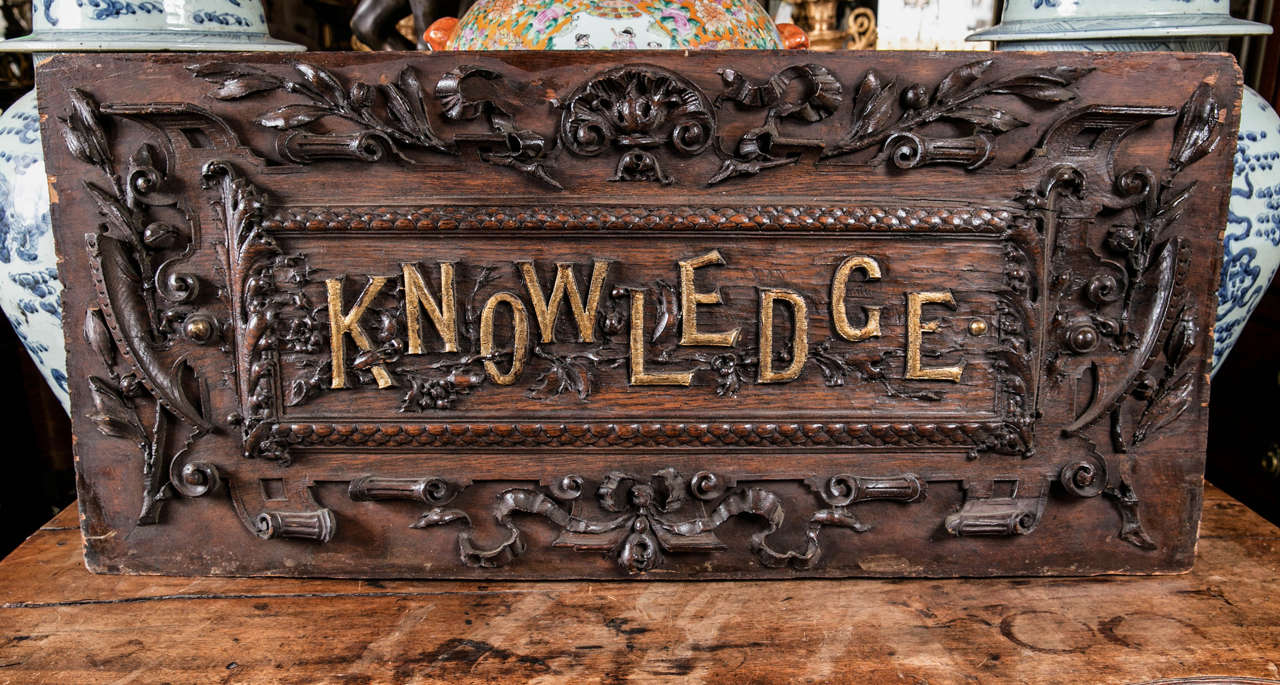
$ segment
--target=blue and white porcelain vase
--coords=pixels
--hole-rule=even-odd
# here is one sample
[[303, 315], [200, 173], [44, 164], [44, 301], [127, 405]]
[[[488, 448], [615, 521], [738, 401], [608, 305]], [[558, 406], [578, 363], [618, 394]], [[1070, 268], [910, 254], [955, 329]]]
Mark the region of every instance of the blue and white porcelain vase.
[[[971, 41], [995, 41], [998, 50], [1173, 51], [1185, 52], [1225, 51], [1228, 37], [1272, 33], [1269, 25], [1231, 18], [1226, 0], [1006, 0], [1001, 24], [968, 36]], [[1255, 90], [1244, 88], [1228, 221], [1224, 234], [1224, 253], [1215, 326], [1212, 371], [1216, 372], [1236, 342], [1241, 331], [1280, 267], [1280, 116]]]
[[[49, 197], [39, 130], [36, 92], [31, 90], [0, 115], [0, 306], [65, 410], [68, 406], [65, 345], [62, 328], [61, 292], [49, 215]], [[0, 51], [48, 53], [109, 51], [300, 51], [302, 46], [269, 38], [260, 0], [33, 0], [33, 34], [0, 42]]]

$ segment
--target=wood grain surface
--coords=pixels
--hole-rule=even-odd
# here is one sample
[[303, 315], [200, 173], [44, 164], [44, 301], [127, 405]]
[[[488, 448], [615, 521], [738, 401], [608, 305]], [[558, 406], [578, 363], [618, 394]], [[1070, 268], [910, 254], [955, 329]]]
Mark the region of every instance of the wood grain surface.
[[64, 511], [0, 564], [0, 683], [465, 683], [496, 682], [651, 683], [1129, 683], [1210, 675], [1280, 680], [1280, 531], [1214, 487], [1208, 487], [1196, 568], [1184, 576], [1073, 579], [805, 580], [778, 582], [523, 582], [231, 579], [91, 575], [83, 566], [74, 511]]

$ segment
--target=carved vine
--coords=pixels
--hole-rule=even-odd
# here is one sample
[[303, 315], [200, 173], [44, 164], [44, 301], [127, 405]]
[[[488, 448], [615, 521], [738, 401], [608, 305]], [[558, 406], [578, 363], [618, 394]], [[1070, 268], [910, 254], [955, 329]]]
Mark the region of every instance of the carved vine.
[[[225, 62], [208, 62], [188, 67], [194, 76], [219, 85], [208, 95], [221, 100], [235, 100], [270, 91], [278, 91], [303, 97], [306, 102], [286, 104], [263, 113], [255, 120], [260, 126], [284, 131], [276, 139], [277, 152], [284, 158], [297, 163], [306, 163], [323, 158], [353, 159], [376, 161], [388, 153], [404, 158], [403, 148], [413, 148], [453, 154], [454, 148], [435, 134], [428, 115], [426, 96], [416, 70], [410, 66], [405, 67], [394, 80], [374, 85], [359, 81], [346, 85], [340, 77], [321, 67], [302, 62], [293, 63], [294, 75], [280, 76], [251, 65]], [[357, 132], [342, 134], [309, 133], [305, 126], [327, 117], [343, 119], [356, 125]]]
[[[781, 125], [784, 119], [808, 125], [831, 117], [844, 102], [844, 87], [826, 67], [811, 63], [787, 67], [759, 82], [730, 67], [719, 70], [726, 89], [712, 102], [697, 85], [674, 72], [652, 65], [625, 65], [606, 70], [585, 81], [567, 98], [550, 102], [563, 111], [557, 131], [549, 135], [518, 127], [514, 115], [493, 99], [467, 97], [462, 86], [469, 79], [496, 82], [503, 78], [497, 71], [463, 64], [439, 76], [434, 93], [446, 121], [485, 120], [487, 133], [460, 133], [447, 142], [433, 130], [425, 92], [414, 67], [405, 67], [398, 76], [375, 85], [362, 82], [347, 83], [328, 69], [303, 62], [292, 63], [294, 74], [280, 75], [245, 63], [209, 62], [188, 67], [194, 76], [218, 85], [209, 95], [220, 100], [235, 100], [273, 91], [302, 96], [306, 101], [283, 105], [259, 115], [258, 125], [283, 131], [276, 139], [276, 152], [287, 161], [303, 164], [326, 158], [377, 161], [389, 155], [408, 161], [407, 148], [455, 155], [459, 144], [475, 144], [481, 161], [514, 169], [558, 190], [563, 186], [549, 172], [549, 158], [558, 146], [577, 156], [593, 157], [612, 149], [618, 155], [611, 181], [676, 182], [656, 151], [667, 147], [680, 156], [696, 157], [713, 146], [723, 162], [707, 185], [797, 162], [803, 149], [821, 150], [824, 158], [882, 147], [872, 162], [908, 169], [935, 164], [958, 164], [972, 170], [991, 162], [997, 136], [1027, 124], [987, 99], [1004, 94], [1051, 106], [1076, 98], [1071, 86], [1092, 69], [1064, 66], [1038, 69], [997, 79], [982, 80], [993, 59], [957, 66], [930, 89], [918, 83], [900, 85], [872, 69], [866, 73], [854, 91], [850, 127], [837, 143], [785, 133]], [[734, 101], [740, 109], [766, 109], [763, 124], [747, 131], [725, 152], [717, 141], [718, 111], [724, 101]], [[327, 117], [343, 119], [357, 127], [349, 133], [320, 133], [309, 125]], [[939, 137], [924, 130], [940, 120], [970, 128], [968, 136]]]
[[[1093, 69], [1068, 66], [1041, 68], [997, 79], [983, 81], [983, 77], [995, 60], [987, 59], [963, 65], [949, 72], [930, 90], [920, 83], [899, 84], [896, 78], [888, 79], [873, 69], [866, 73], [855, 91], [849, 129], [841, 140], [823, 151], [822, 158], [829, 158], [880, 146], [897, 167], [907, 169], [937, 163], [960, 164], [969, 169], [979, 168], [991, 160], [995, 137], [1027, 124], [984, 99], [992, 96], [1010, 95], [1038, 103], [1056, 104], [1073, 100], [1077, 95], [1070, 87]], [[948, 121], [970, 126], [970, 136], [955, 138], [932, 138], [921, 133], [921, 129], [937, 121]]]

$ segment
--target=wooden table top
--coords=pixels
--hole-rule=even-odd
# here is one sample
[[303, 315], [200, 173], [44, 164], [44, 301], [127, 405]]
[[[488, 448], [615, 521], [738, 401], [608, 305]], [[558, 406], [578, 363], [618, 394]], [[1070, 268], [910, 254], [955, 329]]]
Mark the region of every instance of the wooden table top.
[[408, 582], [95, 576], [84, 570], [74, 507], [59, 514], [0, 564], [0, 682], [353, 683], [540, 681], [605, 682], [849, 682], [866, 683], [1037, 682], [1124, 683], [1197, 676], [1280, 679], [1280, 531], [1216, 488], [1208, 487], [1197, 565], [1190, 575], [1070, 579], [878, 580], [762, 582]]

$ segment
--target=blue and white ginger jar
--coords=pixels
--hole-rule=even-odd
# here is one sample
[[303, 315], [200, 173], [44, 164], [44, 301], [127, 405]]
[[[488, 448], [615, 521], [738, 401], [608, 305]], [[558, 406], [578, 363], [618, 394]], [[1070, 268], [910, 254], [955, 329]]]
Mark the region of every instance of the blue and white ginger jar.
[[[1227, 0], [1006, 0], [1001, 24], [968, 36], [970, 41], [995, 41], [998, 50], [1083, 51], [1225, 51], [1227, 37], [1272, 33], [1270, 25], [1231, 18]], [[1224, 253], [1215, 326], [1212, 372], [1216, 372], [1237, 341], [1241, 331], [1280, 267], [1280, 116], [1257, 92], [1245, 87], [1242, 100], [1240, 128], [1234, 160], [1233, 184], [1224, 236]]]
[[[66, 372], [66, 352], [62, 328], [61, 291], [49, 214], [49, 196], [40, 138], [36, 90], [22, 96], [0, 116], [0, 306], [65, 410], [69, 405]], [[0, 51], [45, 53], [107, 51], [298, 51], [302, 46], [270, 38], [260, 0], [33, 0], [33, 32], [30, 36], [0, 41]]]

